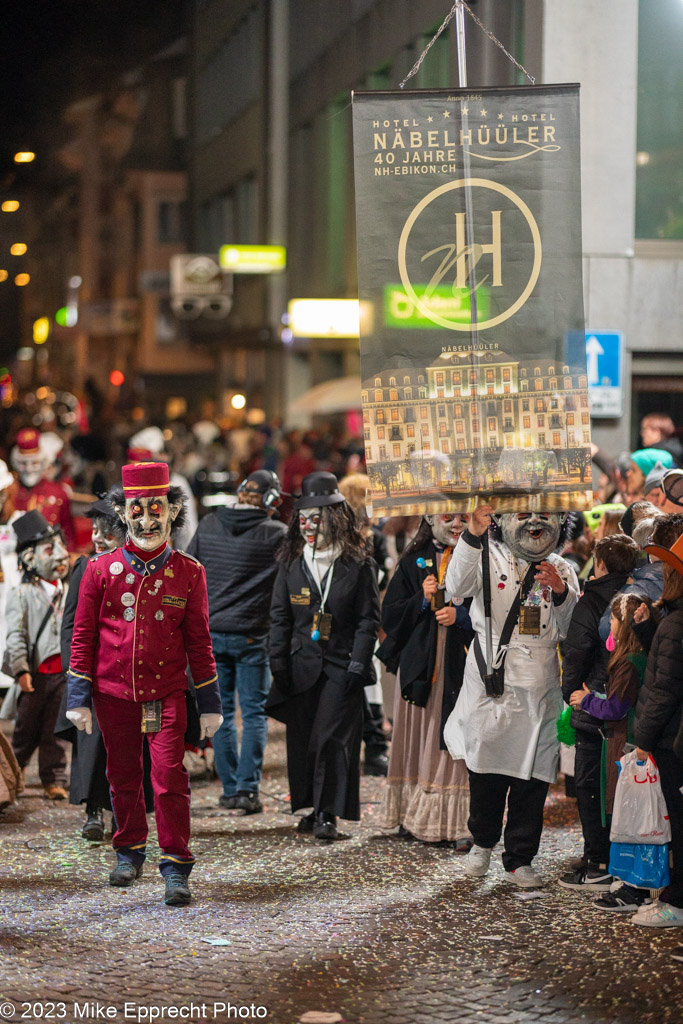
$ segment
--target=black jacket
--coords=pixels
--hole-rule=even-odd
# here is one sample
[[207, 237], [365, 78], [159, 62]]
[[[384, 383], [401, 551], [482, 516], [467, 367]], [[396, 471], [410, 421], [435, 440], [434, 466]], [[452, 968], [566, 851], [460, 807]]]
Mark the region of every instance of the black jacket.
[[[584, 681], [591, 691], [607, 692], [607, 666], [610, 655], [599, 633], [600, 620], [612, 597], [624, 587], [631, 574], [627, 573], [610, 573], [604, 576], [586, 581], [583, 593], [575, 607], [566, 637], [562, 644], [563, 664], [562, 688], [564, 700], [568, 704], [571, 693], [582, 688]], [[571, 723], [576, 728], [594, 732], [602, 725], [602, 721], [579, 709], [573, 709]]]
[[342, 681], [351, 673], [361, 676], [369, 683], [375, 681], [372, 660], [379, 624], [379, 598], [375, 562], [370, 558], [359, 560], [341, 557], [334, 563], [334, 571], [325, 610], [332, 614], [331, 634], [328, 642], [312, 640], [313, 619], [320, 606], [321, 596], [314, 580], [305, 568], [302, 557], [287, 566], [280, 567], [274, 588], [271, 608], [270, 661], [274, 679], [267, 706], [271, 708], [287, 700], [291, 695], [304, 692], [314, 686], [323, 671], [328, 679]]
[[[436, 549], [431, 541], [400, 561], [387, 589], [382, 606], [382, 627], [387, 636], [376, 653], [390, 671], [400, 670], [399, 677], [402, 698], [421, 707], [426, 705], [432, 690], [432, 681], [436, 660], [438, 624], [431, 606], [424, 607], [423, 580], [430, 570], [420, 569], [415, 562], [419, 556], [436, 565]], [[454, 707], [461, 688], [468, 646], [474, 635], [467, 615], [465, 628], [457, 623], [447, 629], [445, 645], [444, 688], [442, 707], [442, 728]], [[466, 599], [464, 608], [469, 609], [472, 599]]]
[[277, 571], [275, 553], [286, 532], [285, 524], [270, 518], [266, 510], [246, 505], [222, 507], [201, 519], [198, 528], [187, 549], [187, 553], [196, 558], [205, 567], [209, 605], [209, 627], [212, 632], [241, 634], [257, 638], [267, 636], [270, 622], [269, 613], [272, 590]]
[[70, 656], [71, 643], [77, 606], [80, 583], [89, 559], [88, 555], [82, 555], [74, 564], [69, 581], [69, 587], [64, 606], [60, 634], [60, 646], [62, 666], [65, 673], [68, 671]]
[[671, 604], [669, 613], [659, 625], [652, 644], [636, 709], [633, 732], [636, 744], [641, 748], [650, 752], [658, 748], [673, 749], [673, 742], [680, 728], [683, 709], [683, 599]]

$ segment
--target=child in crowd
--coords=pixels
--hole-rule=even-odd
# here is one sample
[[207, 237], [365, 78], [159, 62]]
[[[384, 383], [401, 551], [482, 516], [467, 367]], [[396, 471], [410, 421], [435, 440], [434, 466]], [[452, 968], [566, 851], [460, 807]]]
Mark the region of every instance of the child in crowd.
[[575, 787], [585, 846], [584, 864], [560, 877], [559, 883], [564, 887], [597, 891], [609, 890], [613, 880], [608, 871], [610, 848], [609, 830], [602, 822], [600, 782], [603, 719], [594, 717], [570, 699], [578, 692], [583, 699], [587, 692], [602, 694], [606, 693], [609, 655], [599, 634], [600, 619], [613, 597], [625, 586], [635, 565], [640, 550], [631, 538], [622, 534], [614, 534], [598, 541], [595, 548], [595, 565], [594, 578], [588, 580], [574, 611], [562, 649], [563, 655], [563, 673], [562, 688], [565, 702], [573, 707], [571, 723], [576, 730], [575, 761]]
[[[617, 763], [624, 752], [624, 745], [631, 740], [631, 729], [635, 706], [647, 661], [647, 653], [633, 628], [634, 613], [644, 604], [655, 621], [659, 618], [649, 598], [636, 593], [625, 594], [621, 593], [612, 598], [610, 629], [607, 647], [612, 652], [608, 664], [608, 680], [605, 697], [592, 692], [585, 686], [571, 695], [570, 702], [572, 707], [579, 708], [603, 722], [603, 751], [606, 755], [606, 774], [604, 798], [605, 819], [612, 814], [618, 774]], [[618, 889], [605, 893], [594, 902], [600, 910], [621, 912], [636, 911], [647, 899], [650, 892], [623, 883]]]

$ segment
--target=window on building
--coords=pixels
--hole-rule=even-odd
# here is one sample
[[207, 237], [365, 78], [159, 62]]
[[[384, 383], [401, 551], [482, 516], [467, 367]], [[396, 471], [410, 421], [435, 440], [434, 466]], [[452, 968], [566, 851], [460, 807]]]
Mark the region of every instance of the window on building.
[[541, 378], [537, 378], [535, 381], [535, 388], [538, 392], [539, 391], [543, 390], [543, 382]]
[[532, 447], [532, 439], [531, 435], [525, 435], [524, 442], [524, 446], [528, 448]]
[[538, 399], [537, 397], [535, 405], [536, 412], [544, 412], [545, 408], [544, 404], [543, 399]]
[[558, 385], [557, 384], [557, 379], [555, 378], [551, 378], [549, 382], [549, 386], [551, 390], [556, 390]]
[[636, 194], [635, 236], [644, 239], [683, 239], [683, 192], [681, 174], [683, 163], [683, 138], [681, 134], [681, 122], [683, 118], [683, 77], [680, 72], [683, 47], [683, 12], [681, 0], [640, 0], [638, 32]]
[[390, 377], [389, 380], [389, 386], [391, 387], [395, 387], [396, 385], [396, 378], [394, 377]]
[[385, 438], [385, 427], [380, 425], [377, 429], [377, 436], [379, 440], [384, 440]]
[[494, 382], [494, 370], [491, 368], [486, 368], [486, 383], [490, 383]]
[[585, 443], [589, 443], [590, 439], [590, 432], [588, 431], [583, 431], [583, 442]]
[[450, 449], [449, 447], [449, 443], [447, 440], [441, 442], [441, 449], [442, 453], [447, 454], [449, 454]]
[[407, 437], [415, 437], [415, 428], [414, 424], [410, 423], [406, 425], [406, 431]]
[[398, 400], [398, 391], [395, 389], [391, 389], [393, 390], [390, 390], [389, 400], [393, 402], [399, 401]]
[[368, 401], [368, 392], [366, 391], [362, 391], [361, 396], [361, 400], [364, 404]]
[[404, 385], [406, 385], [410, 384], [410, 377], [408, 376], [404, 376], [403, 381]]
[[544, 427], [545, 425], [545, 419], [544, 415], [538, 415], [537, 418], [537, 426], [540, 427]]
[[426, 399], [427, 397], [427, 389], [423, 387], [419, 387], [419, 398], [422, 399]]
[[386, 446], [384, 445], [380, 445], [378, 450], [379, 452], [379, 459], [381, 460], [385, 460], [386, 458]]
[[568, 426], [573, 426], [574, 424], [574, 414], [572, 413], [568, 413], [566, 417], [566, 422]]
[[529, 411], [529, 400], [525, 398], [522, 402], [522, 407], [523, 411]]
[[369, 423], [370, 421], [370, 416], [369, 411], [365, 410], [363, 412], [363, 422], [365, 423]]
[[584, 394], [585, 395], [581, 395], [580, 399], [580, 403], [581, 407], [587, 407], [589, 403], [588, 400], [588, 396]]
[[540, 376], [541, 372], [541, 368], [539, 367], [535, 367], [534, 370], [534, 376]]
[[364, 430], [364, 437], [365, 441], [370, 441], [371, 435], [371, 433], [369, 429], [365, 429], [367, 430]]
[[583, 375], [579, 377], [578, 384], [579, 388], [584, 388], [584, 390], [587, 386], [587, 376]]
[[420, 418], [424, 420], [428, 419], [428, 409], [425, 407], [420, 407]]
[[385, 414], [384, 410], [376, 410], [376, 424], [385, 424]]
[[490, 418], [488, 422], [488, 428], [491, 433], [497, 429], [497, 422], [495, 418]]
[[391, 421], [396, 423], [399, 419], [399, 410], [396, 408], [392, 408], [391, 411]]
[[394, 443], [392, 447], [393, 447], [393, 454], [394, 458], [396, 458], [400, 457], [401, 453], [401, 447], [400, 443]]
[[473, 419], [472, 422], [472, 431], [475, 432], [479, 432], [480, 428], [480, 423], [479, 419]]
[[503, 409], [505, 413], [511, 413], [512, 411], [512, 401], [510, 400], [504, 400], [503, 405]]
[[453, 375], [453, 384], [455, 384], [460, 385], [461, 381], [461, 376], [460, 372], [454, 372]]
[[575, 443], [575, 432], [570, 430], [568, 433], [568, 441], [570, 445], [574, 445]]
[[383, 391], [381, 390], [376, 390], [375, 393], [375, 402], [382, 402], [383, 400]]
[[521, 387], [522, 391], [527, 391], [528, 389], [528, 381], [526, 380], [522, 380], [521, 383]]
[[457, 449], [461, 451], [465, 450], [465, 441], [462, 437], [457, 440]]
[[561, 443], [561, 436], [559, 431], [555, 431], [553, 434], [553, 447], [559, 447]]
[[381, 386], [381, 379], [380, 377], [376, 377], [375, 380], [375, 386], [377, 387]]
[[582, 425], [584, 424], [588, 424], [589, 422], [589, 413], [582, 413], [581, 415], [581, 419]]
[[440, 438], [441, 437], [447, 436], [448, 430], [447, 432], [447, 427], [446, 423], [441, 422], [443, 423], [439, 423], [439, 427], [438, 429]]
[[436, 391], [436, 395], [437, 399], [442, 400], [445, 398], [445, 392], [444, 388], [437, 388]]
[[425, 382], [425, 380], [424, 375], [420, 374], [418, 377], [418, 384], [424, 384]]
[[479, 406], [477, 401], [472, 401], [470, 406], [471, 412], [473, 416], [478, 414], [479, 410]]
[[423, 441], [423, 449], [426, 453], [430, 453], [431, 451], [431, 444], [429, 441], [425, 441], [424, 443]]
[[539, 432], [538, 437], [538, 444], [541, 448], [545, 447], [545, 433], [541, 432]]
[[482, 445], [481, 439], [479, 437], [475, 437], [477, 438], [474, 438], [473, 445], [474, 449], [479, 450], [481, 449]]
[[435, 375], [435, 382], [437, 387], [444, 387], [444, 372], [437, 372]]
[[563, 385], [565, 390], [570, 390], [572, 387], [572, 378], [567, 376], [565, 376], [563, 381]]
[[453, 412], [454, 418], [461, 418], [463, 415], [463, 407], [461, 403], [456, 403], [454, 407], [454, 411]]
[[507, 367], [504, 367], [502, 372], [503, 374], [503, 382], [511, 382], [511, 368]]
[[494, 394], [494, 386], [492, 385], [488, 385], [487, 388], [487, 395], [491, 396], [492, 395]]
[[456, 433], [460, 434], [465, 432], [464, 431], [464, 426], [463, 421], [457, 421], [456, 424]]
[[412, 389], [410, 388], [405, 388], [404, 391], [404, 400], [412, 400]]
[[524, 416], [523, 419], [523, 428], [526, 429], [530, 429], [531, 424], [530, 421], [530, 416]]
[[446, 415], [446, 409], [445, 405], [439, 405], [438, 408], [438, 416], [441, 417], [445, 417]]

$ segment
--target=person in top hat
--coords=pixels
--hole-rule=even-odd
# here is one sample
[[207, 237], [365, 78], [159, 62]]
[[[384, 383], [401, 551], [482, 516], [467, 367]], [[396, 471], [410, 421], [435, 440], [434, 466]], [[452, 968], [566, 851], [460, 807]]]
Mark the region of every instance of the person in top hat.
[[182, 514], [179, 492], [171, 487], [166, 463], [145, 463], [122, 468], [123, 490], [111, 496], [116, 511], [128, 530], [124, 547], [89, 561], [83, 574], [73, 630], [68, 677], [67, 718], [86, 733], [92, 730], [92, 709], [96, 713], [107, 753], [107, 770], [117, 828], [112, 839], [118, 862], [108, 879], [113, 886], [129, 886], [140, 876], [145, 856], [147, 828], [143, 790], [142, 744], [146, 733], [151, 756], [155, 814], [161, 851], [160, 870], [165, 880], [165, 903], [184, 906], [192, 899], [187, 880], [195, 860], [190, 850], [190, 799], [188, 775], [183, 763], [187, 710], [187, 663], [194, 679], [203, 736], [212, 736], [222, 722], [220, 697], [208, 626], [208, 603], [204, 568], [189, 556], [173, 550], [168, 543], [173, 522]]
[[[651, 754], [657, 766], [671, 826], [670, 854], [672, 863], [670, 881], [657, 900], [640, 908], [632, 920], [635, 924], [647, 927], [683, 927], [683, 795], [683, 746], [681, 742], [681, 725], [683, 710], [683, 658], [681, 654], [683, 639], [683, 514], [674, 514], [658, 520], [653, 535], [653, 543], [645, 549], [664, 563], [664, 588], [658, 606], [667, 612], [655, 632], [636, 706], [633, 733], [639, 756], [645, 760]], [[635, 622], [642, 622], [649, 616], [646, 606], [642, 605], [634, 614]]]
[[17, 539], [17, 550], [24, 580], [9, 592], [6, 607], [7, 633], [5, 664], [21, 690], [12, 744], [20, 769], [25, 768], [34, 752], [38, 750], [39, 774], [46, 798], [53, 800], [67, 799], [67, 743], [56, 738], [54, 732], [65, 682], [60, 656], [59, 633], [69, 567], [68, 554], [59, 527], [48, 523], [39, 511], [32, 510], [14, 521], [13, 526]]
[[46, 449], [41, 446], [41, 436], [39, 431], [34, 428], [23, 428], [18, 432], [15, 444], [11, 452], [11, 463], [17, 474], [19, 481], [19, 487], [14, 498], [14, 506], [17, 511], [26, 512], [36, 509], [40, 511], [49, 524], [57, 526], [61, 529], [64, 540], [69, 550], [75, 550], [76, 546], [75, 528], [70, 508], [70, 501], [67, 493], [59, 483], [47, 479], [46, 472], [50, 460]]
[[[210, 613], [209, 622], [221, 693], [224, 721], [213, 740], [216, 770], [223, 787], [219, 806], [243, 811], [246, 816], [264, 810], [259, 795], [268, 725], [265, 704], [271, 682], [267, 647], [272, 592], [277, 570], [275, 555], [286, 532], [285, 524], [273, 518], [282, 502], [280, 481], [273, 471], [261, 469], [248, 475], [237, 489], [237, 504], [223, 507], [203, 517], [187, 551], [198, 559], [206, 569]], [[238, 755], [238, 740], [235, 718], [237, 693], [239, 697], [242, 726], [241, 747]]]
[[[66, 718], [67, 691], [65, 687], [56, 728], [56, 735], [72, 743], [69, 800], [72, 805], [86, 804], [86, 818], [81, 831], [82, 838], [99, 842], [105, 838], [103, 809], [111, 810], [109, 786], [106, 776], [106, 752], [96, 716], [93, 714], [92, 733], [79, 732], [71, 721]], [[85, 515], [92, 520], [91, 539], [95, 556], [114, 550], [125, 542], [125, 527], [107, 500], [99, 499], [92, 504]], [[74, 563], [62, 620], [60, 641], [63, 670], [68, 671], [72, 635], [81, 581], [89, 560], [88, 556], [82, 556]]]
[[313, 811], [300, 819], [297, 830], [327, 841], [339, 838], [335, 819], [360, 820], [360, 750], [363, 725], [364, 687], [373, 680], [372, 656], [379, 627], [379, 599], [376, 566], [368, 554], [353, 512], [338, 489], [336, 477], [328, 472], [313, 472], [302, 480], [302, 494], [295, 502], [296, 512], [278, 556], [280, 564], [271, 607], [270, 656], [273, 684], [266, 704], [269, 715], [287, 725], [287, 765], [292, 812], [312, 806]]

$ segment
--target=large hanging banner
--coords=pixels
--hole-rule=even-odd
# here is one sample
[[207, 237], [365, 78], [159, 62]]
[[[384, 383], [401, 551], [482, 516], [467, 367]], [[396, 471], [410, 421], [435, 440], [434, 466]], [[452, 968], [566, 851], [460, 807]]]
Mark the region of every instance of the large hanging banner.
[[582, 287], [578, 85], [528, 88], [354, 93], [353, 115], [361, 341], [362, 408], [374, 516], [470, 510], [486, 499], [500, 512], [591, 508], [590, 435]]

